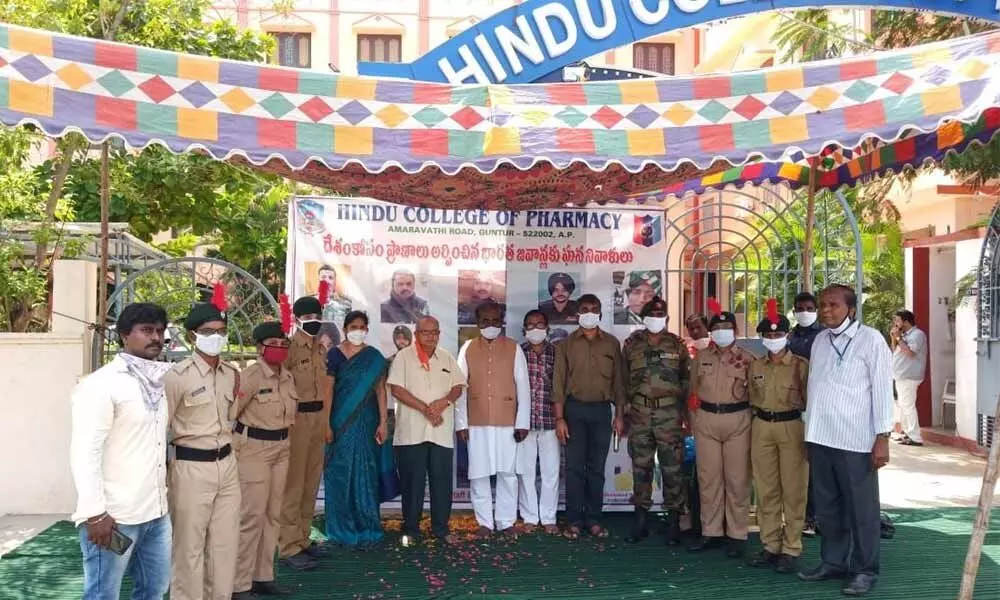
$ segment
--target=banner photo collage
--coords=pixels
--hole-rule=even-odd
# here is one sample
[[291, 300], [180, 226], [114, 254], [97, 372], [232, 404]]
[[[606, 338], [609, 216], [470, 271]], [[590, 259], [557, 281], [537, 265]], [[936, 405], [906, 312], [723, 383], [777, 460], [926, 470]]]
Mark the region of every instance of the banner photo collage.
[[[474, 309], [489, 299], [505, 306], [505, 333], [520, 343], [524, 341], [522, 322], [527, 311], [538, 308], [549, 317], [552, 342], [558, 343], [577, 327], [577, 301], [582, 294], [591, 293], [602, 299], [602, 328], [622, 340], [641, 326], [640, 309], [653, 295], [664, 295], [664, 227], [662, 212], [645, 210], [576, 209], [525, 211], [450, 210], [400, 206], [362, 198], [296, 197], [290, 205], [287, 292], [292, 299], [317, 293], [320, 280], [330, 281], [331, 295], [324, 309], [324, 325], [319, 334], [324, 344], [340, 344], [344, 318], [351, 309], [367, 311], [370, 321], [369, 342], [389, 357], [412, 342], [415, 322], [424, 315], [436, 316], [441, 326], [440, 345], [455, 356], [464, 342], [478, 335]], [[611, 451], [606, 467], [605, 504], [627, 506], [632, 489], [631, 462], [624, 442], [617, 453]], [[466, 449], [457, 442], [455, 500], [460, 506], [469, 503]], [[654, 494], [660, 495], [658, 480]]]

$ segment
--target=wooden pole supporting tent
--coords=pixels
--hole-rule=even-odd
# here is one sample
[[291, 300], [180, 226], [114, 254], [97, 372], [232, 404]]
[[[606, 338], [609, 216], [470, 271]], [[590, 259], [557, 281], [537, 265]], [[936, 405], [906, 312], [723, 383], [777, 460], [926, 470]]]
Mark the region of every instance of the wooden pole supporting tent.
[[989, 524], [989, 519], [1000, 469], [1000, 442], [997, 438], [997, 426], [1000, 422], [1000, 397], [998, 397], [994, 420], [994, 427], [991, 448], [985, 469], [978, 503], [976, 516], [963, 570], [959, 600], [972, 600], [984, 543]]
[[807, 209], [804, 240], [802, 272], [803, 282], [803, 291], [811, 293], [813, 290], [813, 275], [812, 271], [813, 255], [813, 243], [815, 220], [816, 171], [819, 159], [818, 158], [810, 164], [807, 200]]

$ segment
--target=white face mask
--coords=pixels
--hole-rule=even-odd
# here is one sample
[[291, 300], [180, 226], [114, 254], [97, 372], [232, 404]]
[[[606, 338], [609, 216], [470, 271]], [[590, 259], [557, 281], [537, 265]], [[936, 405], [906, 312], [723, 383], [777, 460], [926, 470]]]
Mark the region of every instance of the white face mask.
[[661, 332], [665, 329], [667, 320], [666, 317], [653, 317], [649, 316], [643, 318], [643, 324], [650, 333], [657, 334]]
[[351, 330], [346, 333], [346, 337], [349, 343], [356, 346], [360, 346], [365, 342], [368, 332], [364, 330]]
[[714, 341], [717, 346], [722, 347], [727, 347], [733, 344], [735, 340], [735, 331], [731, 329], [721, 329], [717, 330], [714, 330], [710, 333], [712, 341]]
[[770, 352], [776, 354], [784, 350], [787, 344], [787, 340], [786, 336], [781, 338], [774, 339], [768, 338], [763, 338], [763, 346]]
[[703, 350], [707, 348], [712, 341], [710, 337], [701, 338], [697, 339], [692, 342], [693, 347], [697, 350]]
[[849, 315], [839, 326], [832, 330], [833, 335], [840, 335], [849, 328], [852, 323], [852, 320]]
[[579, 325], [585, 329], [594, 329], [600, 324], [600, 315], [595, 313], [581, 313], [578, 319]]
[[227, 337], [220, 334], [204, 335], [195, 333], [195, 345], [198, 350], [204, 354], [210, 356], [218, 356], [227, 343]]
[[491, 327], [480, 328], [480, 333], [483, 338], [489, 340], [493, 340], [500, 336], [501, 330], [499, 327]]
[[543, 329], [532, 329], [526, 331], [525, 336], [529, 343], [537, 345], [542, 343], [546, 340], [548, 336], [548, 332]]
[[802, 311], [804, 312], [795, 312], [793, 315], [798, 325], [804, 327], [810, 327], [817, 321], [817, 312]]

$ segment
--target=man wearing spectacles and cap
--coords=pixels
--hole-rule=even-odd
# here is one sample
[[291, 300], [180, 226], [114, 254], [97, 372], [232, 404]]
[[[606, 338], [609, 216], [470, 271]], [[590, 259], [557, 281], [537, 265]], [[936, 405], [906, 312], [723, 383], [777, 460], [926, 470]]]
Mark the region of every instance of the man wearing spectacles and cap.
[[257, 344], [258, 360], [242, 372], [239, 394], [233, 405], [234, 441], [240, 476], [242, 501], [239, 552], [233, 599], [254, 598], [258, 595], [280, 595], [288, 592], [274, 582], [274, 557], [278, 539], [278, 521], [281, 510], [289, 459], [289, 429], [295, 421], [297, 399], [293, 378], [283, 364], [287, 358], [289, 342], [278, 321], [269, 321], [256, 326], [251, 334]]
[[325, 444], [332, 441], [332, 432], [329, 427], [329, 416], [332, 399], [333, 379], [327, 373], [326, 348], [317, 337], [323, 324], [321, 320], [322, 307], [317, 297], [304, 296], [294, 302], [292, 309], [298, 327], [291, 338], [286, 365], [294, 380], [298, 404], [294, 427], [290, 432], [290, 457], [280, 521], [279, 555], [284, 565], [296, 570], [307, 570], [317, 567], [316, 560], [328, 554], [328, 549], [311, 541], [310, 536], [316, 500], [323, 468]]
[[232, 594], [238, 548], [240, 493], [238, 467], [232, 452], [232, 425], [230, 413], [239, 380], [238, 371], [219, 357], [228, 342], [226, 316], [213, 304], [197, 304], [191, 310], [184, 323], [189, 338], [194, 341], [195, 353], [177, 365], [163, 377], [175, 456], [169, 467], [169, 502], [173, 525], [173, 572], [170, 597], [181, 600], [229, 600]]

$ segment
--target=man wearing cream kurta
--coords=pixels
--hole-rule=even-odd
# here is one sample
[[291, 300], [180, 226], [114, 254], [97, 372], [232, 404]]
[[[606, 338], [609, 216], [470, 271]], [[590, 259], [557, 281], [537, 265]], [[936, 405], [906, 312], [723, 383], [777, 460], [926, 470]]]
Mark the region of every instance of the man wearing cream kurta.
[[[477, 536], [486, 537], [496, 528], [511, 536], [517, 513], [517, 479], [516, 464], [517, 444], [527, 437], [530, 415], [530, 388], [526, 359], [520, 347], [510, 338], [500, 335], [503, 322], [502, 309], [497, 303], [487, 302], [477, 307], [476, 316], [481, 336], [465, 343], [461, 349], [457, 361], [468, 380], [468, 387], [459, 398], [456, 408], [456, 434], [468, 444], [471, 500], [479, 527]], [[496, 475], [496, 502], [495, 515], [491, 478]]]

